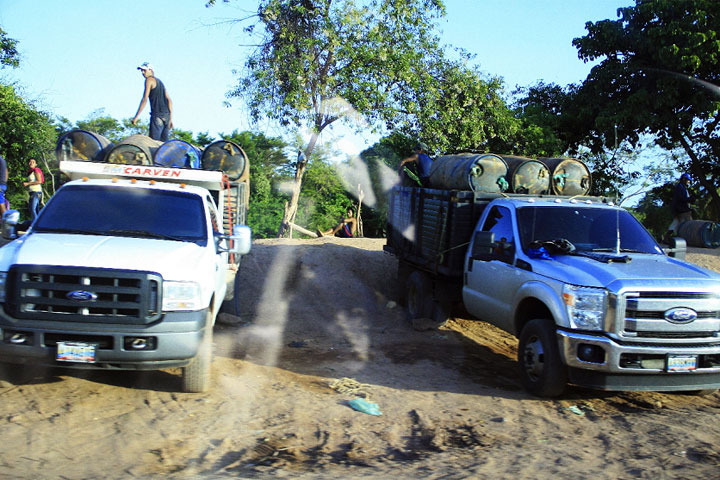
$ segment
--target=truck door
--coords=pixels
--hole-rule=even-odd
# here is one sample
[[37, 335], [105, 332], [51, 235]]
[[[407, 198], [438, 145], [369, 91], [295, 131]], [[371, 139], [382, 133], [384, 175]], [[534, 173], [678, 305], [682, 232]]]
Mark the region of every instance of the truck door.
[[523, 271], [514, 266], [518, 246], [513, 224], [512, 213], [509, 208], [501, 206], [493, 206], [485, 220], [484, 224], [477, 227], [482, 231], [494, 232], [497, 245], [488, 261], [469, 259], [463, 292], [464, 303], [469, 312], [475, 316], [508, 331], [512, 331], [512, 321], [510, 317], [515, 293], [523, 282]]
[[225, 252], [221, 252], [216, 248], [217, 243], [216, 236], [221, 233], [221, 229], [222, 221], [211, 197], [206, 198], [207, 209], [207, 213], [211, 223], [212, 228], [213, 240], [212, 244], [215, 249], [215, 292], [222, 294], [221, 301], [224, 297], [227, 286], [227, 270], [228, 254]]

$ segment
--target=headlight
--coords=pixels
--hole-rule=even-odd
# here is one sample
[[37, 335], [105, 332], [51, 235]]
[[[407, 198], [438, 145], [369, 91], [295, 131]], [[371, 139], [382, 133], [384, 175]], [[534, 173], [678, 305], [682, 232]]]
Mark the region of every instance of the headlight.
[[7, 272], [0, 272], [0, 303], [4, 303], [6, 299], [6, 286]]
[[165, 281], [163, 284], [163, 302], [162, 311], [175, 311], [182, 310], [193, 311], [201, 309], [201, 293], [200, 286], [194, 282], [181, 282]]
[[571, 324], [573, 328], [585, 330], [603, 330], [606, 306], [607, 293], [605, 289], [581, 287], [570, 285], [565, 285], [563, 289], [563, 297]]

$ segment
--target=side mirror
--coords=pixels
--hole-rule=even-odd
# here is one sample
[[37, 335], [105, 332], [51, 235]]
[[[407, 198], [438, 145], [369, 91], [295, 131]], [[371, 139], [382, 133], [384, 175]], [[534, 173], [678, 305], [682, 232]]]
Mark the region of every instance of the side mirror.
[[217, 240], [227, 240], [228, 242], [218, 243], [218, 250], [222, 252], [234, 253], [244, 255], [250, 251], [251, 247], [251, 239], [252, 235], [251, 228], [245, 225], [233, 225], [233, 235], [219, 235]]
[[495, 232], [477, 231], [474, 233], [471, 253], [471, 257], [473, 260], [488, 261], [493, 259], [495, 249], [498, 245], [494, 240]]
[[685, 261], [686, 255], [687, 246], [685, 238], [680, 237], [671, 237], [669, 240], [669, 248], [664, 249], [668, 256], [675, 258], [679, 260]]
[[2, 219], [0, 222], [0, 235], [5, 239], [9, 240], [13, 240], [18, 237], [17, 232], [17, 227], [20, 217], [19, 211], [15, 210], [9, 210], [3, 214]]

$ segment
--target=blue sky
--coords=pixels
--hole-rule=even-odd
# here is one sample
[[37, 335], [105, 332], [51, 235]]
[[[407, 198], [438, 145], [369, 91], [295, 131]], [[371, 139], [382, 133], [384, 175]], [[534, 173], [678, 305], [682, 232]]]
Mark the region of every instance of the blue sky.
[[[206, 9], [204, 0], [0, 0], [0, 24], [10, 37], [19, 40], [21, 68], [0, 70], [2, 81], [17, 81], [26, 97], [35, 100], [44, 109], [73, 122], [84, 119], [99, 108], [117, 119], [133, 117], [142, 95], [143, 80], [136, 67], [146, 60], [154, 64], [156, 76], [165, 82], [174, 104], [175, 126], [195, 133], [208, 132], [213, 135], [251, 128], [244, 106], [236, 98], [228, 108], [225, 94], [236, 82], [232, 70], [241, 68], [244, 56], [242, 27], [227, 21], [245, 16], [256, 10], [256, 2], [249, 0], [218, 1], [214, 7]], [[635, 4], [629, 0], [446, 0], [447, 14], [440, 22], [443, 43], [461, 47], [476, 55], [475, 61], [486, 74], [503, 77], [509, 92], [517, 85], [528, 86], [540, 80], [566, 85], [583, 81], [592, 66], [579, 60], [571, 39], [585, 34], [585, 22], [616, 18], [617, 8]], [[346, 154], [358, 153], [377, 137], [369, 133], [365, 135], [348, 135], [334, 140]], [[292, 133], [271, 125], [252, 127], [274, 136], [286, 136]], [[141, 117], [148, 120], [147, 106]]]

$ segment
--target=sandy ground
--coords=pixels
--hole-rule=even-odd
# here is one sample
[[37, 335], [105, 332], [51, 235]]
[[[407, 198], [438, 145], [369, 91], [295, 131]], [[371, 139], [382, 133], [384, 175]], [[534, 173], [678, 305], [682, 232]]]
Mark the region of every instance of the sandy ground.
[[[483, 322], [455, 318], [442, 330], [418, 332], [406, 322], [403, 309], [394, 303], [396, 259], [382, 251], [383, 239], [323, 239], [313, 240], [259, 240], [242, 263], [240, 275], [247, 286], [240, 316], [223, 315], [215, 329], [214, 390], [205, 394], [179, 394], [179, 371], [91, 373], [77, 370], [28, 370], [6, 365], [0, 371], [0, 478], [358, 478], [437, 478], [720, 479], [720, 394], [707, 397], [653, 393], [611, 393], [573, 388], [560, 399], [544, 400], [527, 395], [518, 384], [515, 361], [516, 340]], [[720, 270], [718, 251], [693, 250], [688, 260]], [[352, 409], [347, 401], [361, 397], [377, 404], [382, 414], [376, 417]]]

